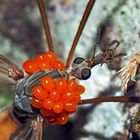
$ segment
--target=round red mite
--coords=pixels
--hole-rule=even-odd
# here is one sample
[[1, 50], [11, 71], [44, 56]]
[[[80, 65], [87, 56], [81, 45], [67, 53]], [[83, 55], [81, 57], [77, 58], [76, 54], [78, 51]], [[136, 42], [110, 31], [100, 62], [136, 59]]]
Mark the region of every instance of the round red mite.
[[[68, 81], [63, 78], [55, 79], [50, 78], [52, 77], [45, 77], [45, 76], [40, 80], [41, 85], [36, 85], [32, 90], [33, 97], [31, 101], [32, 106], [35, 108], [40, 109], [40, 113], [47, 119], [50, 124], [63, 124], [67, 123], [69, 114], [70, 114], [76, 111], [78, 103], [79, 103], [80, 99], [81, 99], [80, 94], [84, 93], [85, 89], [82, 85], [77, 84], [77, 83], [73, 78]], [[46, 69], [56, 69], [54, 70], [64, 69], [65, 67], [64, 63], [59, 60], [56, 56], [54, 52], [50, 51], [47, 52], [43, 54], [39, 54], [32, 60], [28, 60], [24, 62], [23, 67], [26, 73], [28, 74], [32, 74], [38, 71]]]

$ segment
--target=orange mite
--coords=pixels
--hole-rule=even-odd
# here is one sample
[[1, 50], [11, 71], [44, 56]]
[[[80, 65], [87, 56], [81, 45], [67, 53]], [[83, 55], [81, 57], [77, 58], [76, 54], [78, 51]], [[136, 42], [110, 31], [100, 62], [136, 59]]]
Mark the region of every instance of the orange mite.
[[[52, 114], [54, 118], [54, 120], [53, 122], [49, 121], [50, 124], [55, 124], [55, 122], [57, 122], [56, 124], [58, 124], [57, 118], [65, 111], [67, 112], [67, 116], [75, 111], [80, 100], [80, 94], [84, 92], [84, 87], [80, 85], [78, 85], [76, 81], [74, 79], [68, 80], [68, 77], [54, 79], [48, 76], [48, 77], [45, 76], [41, 78], [40, 81], [39, 85], [34, 86], [32, 92], [33, 96], [32, 101], [31, 103], [34, 108], [39, 108], [40, 110], [44, 109], [50, 112], [49, 114], [51, 115]], [[26, 73], [31, 74], [36, 73], [37, 71], [36, 67], [37, 68], [39, 68], [38, 71], [45, 70], [54, 70], [59, 71], [63, 70], [64, 72], [64, 66], [63, 62], [60, 61], [53, 52], [50, 51], [46, 52], [47, 53], [37, 55], [34, 59], [35, 60], [28, 60], [24, 62], [23, 67]], [[45, 69], [40, 67], [40, 61], [42, 64], [42, 61], [44, 61], [48, 64], [51, 64]], [[32, 61], [37, 65], [35, 65], [30, 68], [31, 63], [27, 63], [31, 61], [32, 63]], [[46, 113], [42, 114], [44, 113], [41, 111], [40, 112], [45, 118]], [[52, 61], [54, 64], [56, 65], [52, 65]], [[43, 105], [40, 107], [41, 103]], [[60, 124], [62, 124], [61, 122], [60, 120]], [[46, 119], [48, 119], [47, 116]], [[38, 102], [36, 101], [39, 100]], [[66, 124], [66, 119], [65, 122]]]

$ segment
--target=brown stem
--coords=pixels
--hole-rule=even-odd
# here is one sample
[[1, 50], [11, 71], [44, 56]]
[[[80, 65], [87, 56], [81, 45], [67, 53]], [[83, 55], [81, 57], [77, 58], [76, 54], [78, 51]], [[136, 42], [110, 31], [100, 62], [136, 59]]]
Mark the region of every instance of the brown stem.
[[79, 104], [79, 105], [88, 104], [95, 104], [103, 102], [121, 102], [126, 103], [130, 102], [135, 103], [140, 103], [140, 97], [136, 96], [117, 96], [115, 97], [105, 97], [97, 98], [89, 99], [81, 100]]
[[50, 51], [53, 51], [53, 45], [52, 38], [50, 30], [47, 16], [45, 12], [45, 8], [44, 5], [43, 0], [37, 0], [38, 5], [42, 20], [45, 31], [46, 36], [48, 44], [48, 47]]
[[71, 63], [74, 52], [76, 48], [78, 42], [80, 38], [82, 32], [84, 28], [90, 13], [95, 2], [95, 0], [89, 0], [88, 4], [87, 5], [86, 9], [84, 13], [81, 21], [78, 29], [73, 42], [71, 49], [68, 56], [66, 64], [66, 68], [69, 68], [70, 63]]

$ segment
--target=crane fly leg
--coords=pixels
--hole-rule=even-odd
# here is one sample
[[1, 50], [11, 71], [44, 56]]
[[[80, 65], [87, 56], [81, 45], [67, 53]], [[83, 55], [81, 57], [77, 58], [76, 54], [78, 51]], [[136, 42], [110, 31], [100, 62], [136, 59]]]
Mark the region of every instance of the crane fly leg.
[[47, 16], [45, 11], [45, 7], [43, 1], [44, 0], [37, 0], [37, 2], [41, 16], [43, 24], [45, 30], [46, 38], [48, 43], [48, 47], [50, 51], [53, 51], [53, 45], [52, 38], [49, 25]]
[[98, 45], [99, 47], [100, 41], [100, 31], [98, 29], [97, 32], [96, 41], [93, 49], [93, 53], [91, 57], [93, 60], [95, 57], [96, 52]]
[[114, 96], [110, 97], [102, 97], [98, 98], [86, 99], [80, 101], [79, 105], [86, 104], [95, 104], [103, 102], [115, 102], [130, 103], [140, 103], [140, 97], [136, 96]]
[[116, 44], [114, 49], [115, 49], [119, 46], [120, 42], [117, 40], [113, 40], [109, 45], [109, 47], [114, 46], [112, 45]]
[[89, 0], [88, 4], [87, 5], [86, 9], [84, 13], [78, 29], [76, 34], [72, 45], [67, 59], [66, 64], [66, 68], [69, 68], [71, 62], [75, 51], [77, 45], [81, 35], [86, 23], [88, 18], [93, 6], [94, 6], [94, 4], [96, 0]]
[[18, 80], [23, 78], [24, 77], [24, 73], [22, 69], [17, 65], [9, 59], [4, 56], [0, 55], [0, 72], [7, 74], [8, 76], [15, 80]]

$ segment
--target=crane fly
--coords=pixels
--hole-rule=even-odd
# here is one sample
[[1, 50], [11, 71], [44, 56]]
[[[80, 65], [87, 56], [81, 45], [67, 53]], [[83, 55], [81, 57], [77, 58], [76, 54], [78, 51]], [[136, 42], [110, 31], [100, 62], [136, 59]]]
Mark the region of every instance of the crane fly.
[[[72, 60], [76, 47], [81, 35], [89, 16], [92, 9], [95, 3], [95, 0], [89, 0], [78, 29], [71, 47], [66, 63], [65, 67], [62, 69], [46, 69], [40, 70], [30, 74], [25, 73], [25, 71], [9, 59], [1, 55], [0, 56], [0, 72], [5, 74], [17, 82], [13, 104], [13, 106], [1, 112], [0, 117], [0, 132], [1, 130], [0, 140], [42, 140], [43, 124], [57, 124], [55, 120], [51, 120], [47, 119], [41, 114], [39, 109], [34, 107], [31, 101], [33, 99], [32, 90], [35, 86], [40, 84], [41, 79], [45, 76], [49, 77], [54, 80], [61, 78], [68, 82], [70, 79], [79, 80], [86, 80], [90, 77], [91, 73], [91, 69], [95, 67], [96, 65], [106, 63], [110, 60], [116, 57], [120, 56], [120, 54], [115, 54], [115, 51], [119, 44], [118, 40], [113, 40], [104, 51], [97, 54], [94, 47], [93, 54], [90, 58], [86, 59], [81, 57], [75, 58], [72, 63]], [[77, 105], [90, 104], [94, 104], [104, 102], [129, 102], [140, 103], [140, 97], [133, 97], [123, 96], [115, 97], [104, 97], [88, 99], [80, 100]], [[53, 44], [51, 34], [47, 17], [45, 11], [43, 0], [37, 0], [37, 2], [41, 16], [43, 25], [45, 30], [45, 34], [47, 39], [48, 45], [48, 50], [54, 53]], [[59, 115], [56, 116], [59, 118]]]

